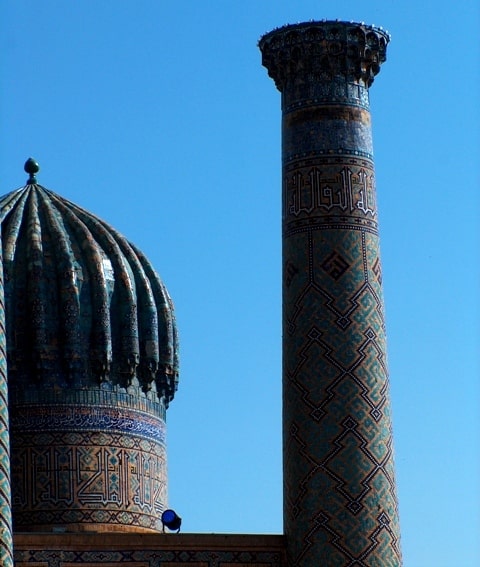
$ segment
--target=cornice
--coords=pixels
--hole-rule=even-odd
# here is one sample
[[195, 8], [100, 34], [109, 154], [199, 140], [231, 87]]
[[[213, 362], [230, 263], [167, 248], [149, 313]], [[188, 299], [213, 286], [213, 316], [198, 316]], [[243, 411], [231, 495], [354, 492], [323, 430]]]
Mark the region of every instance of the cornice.
[[279, 91], [283, 92], [287, 89], [323, 81], [331, 81], [339, 78], [368, 87], [372, 84], [375, 76], [379, 72], [381, 64], [386, 60], [386, 48], [391, 36], [383, 29], [361, 23], [334, 21], [312, 21], [312, 22], [289, 25], [273, 30], [262, 37], [259, 42], [259, 47], [262, 53], [262, 64], [267, 68], [269, 76], [274, 80]]

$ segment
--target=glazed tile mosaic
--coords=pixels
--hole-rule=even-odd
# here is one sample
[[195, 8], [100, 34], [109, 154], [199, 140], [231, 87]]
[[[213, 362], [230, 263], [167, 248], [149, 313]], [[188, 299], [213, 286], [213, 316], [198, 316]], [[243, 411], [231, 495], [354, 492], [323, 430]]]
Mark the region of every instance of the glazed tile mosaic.
[[142, 253], [105, 222], [37, 183], [38, 164], [30, 158], [24, 166], [30, 178], [25, 186], [0, 198], [1, 248], [0, 283], [0, 559], [3, 567], [37, 567], [110, 567], [122, 563], [136, 567], [333, 567], [400, 567], [401, 561], [393, 456], [373, 148], [368, 90], [385, 59], [389, 36], [382, 29], [362, 24], [327, 21], [284, 26], [260, 39], [263, 62], [282, 95], [283, 366], [284, 536], [162, 533], [161, 515], [167, 505], [166, 440], [166, 412], [178, 384], [178, 340], [172, 301], [160, 278]]
[[375, 27], [337, 22], [316, 22], [282, 27], [263, 37], [260, 42], [264, 65], [282, 93], [283, 227], [283, 339], [284, 516], [289, 564], [303, 567], [334, 566], [397, 566], [401, 564], [392, 446], [375, 183], [368, 89], [386, 57], [387, 34]]
[[124, 564], [134, 567], [200, 567], [286, 567], [284, 536], [207, 534], [81, 534], [59, 535], [24, 534], [15, 536], [15, 553], [16, 567], [32, 566], [53, 567], [73, 567], [73, 565], [112, 567], [118, 564]]
[[284, 567], [281, 554], [273, 552], [239, 552], [210, 550], [191, 552], [184, 552], [164, 550], [147, 550], [138, 551], [79, 551], [68, 551], [64, 552], [54, 551], [15, 552], [16, 567], [72, 567], [77, 564], [86, 567], [112, 567], [121, 563], [134, 567]]
[[11, 506], [10, 459], [10, 445], [9, 422], [7, 368], [6, 346], [5, 323], [5, 311], [3, 287], [3, 274], [2, 263], [0, 260], [0, 535], [0, 562], [2, 566], [9, 567], [13, 564]]
[[6, 350], [8, 364], [13, 524], [16, 531], [51, 530], [55, 528], [81, 529], [92, 524], [101, 529], [160, 531], [160, 516], [166, 505], [167, 495], [165, 411], [176, 390], [178, 377], [178, 344], [172, 302], [162, 282], [142, 253], [111, 227], [93, 215], [36, 183], [38, 165], [28, 159], [25, 170], [31, 175], [26, 186], [0, 199], [5, 308]]

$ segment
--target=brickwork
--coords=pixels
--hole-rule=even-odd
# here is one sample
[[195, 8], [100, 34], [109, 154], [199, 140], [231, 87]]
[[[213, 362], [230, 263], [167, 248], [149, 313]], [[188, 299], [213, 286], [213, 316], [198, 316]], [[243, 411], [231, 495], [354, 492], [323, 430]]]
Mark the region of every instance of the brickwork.
[[284, 537], [280, 536], [253, 535], [189, 534], [110, 534], [16, 534], [14, 539], [15, 549], [15, 566], [20, 567], [69, 567], [80, 565], [87, 567], [112, 567], [122, 563], [132, 567], [286, 567]]
[[37, 531], [48, 530], [50, 526], [68, 526], [68, 529], [89, 530], [94, 523], [96, 530], [140, 530], [160, 531], [161, 525], [159, 518], [166, 502], [167, 477], [166, 462], [165, 422], [159, 417], [136, 410], [114, 406], [109, 407], [58, 404], [54, 406], [38, 405], [16, 407], [12, 413], [12, 469], [14, 520], [14, 529], [21, 531]]
[[[32, 171], [38, 172], [38, 165], [28, 159], [26, 169], [31, 175], [27, 186], [0, 198], [3, 279], [0, 291], [0, 322], [3, 326], [3, 355], [7, 354], [9, 422], [10, 431], [13, 523], [15, 531], [49, 531], [53, 529], [157, 532], [161, 530], [160, 516], [166, 506], [167, 492], [165, 412], [175, 393], [178, 379], [178, 344], [172, 302], [161, 280], [143, 254], [111, 227], [90, 213], [36, 183]], [[3, 446], [0, 473], [6, 479], [8, 457], [5, 433], [0, 439]], [[6, 527], [8, 508], [0, 502], [0, 519]], [[7, 550], [9, 530], [3, 529], [2, 544]], [[0, 374], [0, 402], [7, 399]], [[9, 492], [5, 483], [0, 492], [5, 501]], [[0, 411], [6, 433], [6, 419]]]
[[392, 446], [375, 183], [368, 89], [386, 57], [387, 33], [369, 26], [336, 22], [314, 22], [283, 27], [264, 36], [259, 43], [264, 63], [282, 94], [283, 232], [283, 391], [284, 461], [284, 523], [288, 546], [289, 565], [297, 567], [340, 566], [397, 566], [401, 564]]
[[11, 505], [10, 458], [10, 444], [8, 398], [7, 362], [6, 349], [5, 320], [4, 289], [3, 266], [1, 260], [2, 256], [1, 237], [0, 239], [0, 562], [3, 567], [11, 567], [13, 563], [12, 530]]

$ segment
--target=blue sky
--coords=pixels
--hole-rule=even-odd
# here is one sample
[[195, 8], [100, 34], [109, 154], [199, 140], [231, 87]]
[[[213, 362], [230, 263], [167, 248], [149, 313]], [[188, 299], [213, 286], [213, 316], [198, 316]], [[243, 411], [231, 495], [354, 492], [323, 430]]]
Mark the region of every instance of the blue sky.
[[105, 1], [4, 1], [0, 3], [0, 194], [25, 184], [23, 162], [32, 154], [41, 164], [40, 183], [107, 220], [143, 250], [157, 268], [175, 301], [181, 342], [181, 386], [168, 414], [169, 440], [170, 504], [184, 519], [184, 531], [277, 533], [282, 531], [281, 442], [280, 149], [280, 97], [261, 62], [256, 40], [266, 31], [286, 23], [322, 18], [356, 20], [385, 27], [392, 35], [388, 59], [371, 90], [371, 100], [381, 235], [401, 528], [406, 567], [476, 567], [480, 562], [478, 536], [480, 532], [479, 307], [479, 131], [480, 59], [478, 33], [480, 18], [478, 1], [341, 1], [329, 4], [309, 0]]

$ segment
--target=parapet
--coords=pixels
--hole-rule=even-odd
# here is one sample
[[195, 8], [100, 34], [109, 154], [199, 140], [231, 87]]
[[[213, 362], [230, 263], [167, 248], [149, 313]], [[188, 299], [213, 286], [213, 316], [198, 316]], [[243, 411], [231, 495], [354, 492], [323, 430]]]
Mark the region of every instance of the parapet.
[[379, 72], [381, 64], [386, 60], [386, 48], [391, 36], [383, 29], [361, 23], [334, 21], [312, 21], [304, 23], [289, 25], [273, 30], [262, 37], [259, 42], [259, 47], [262, 53], [262, 64], [267, 68], [269, 76], [273, 79], [279, 91], [284, 92], [286, 88], [301, 86], [307, 83], [323, 82], [343, 78], [350, 82], [358, 83], [367, 88], [372, 84], [375, 76]]

